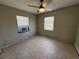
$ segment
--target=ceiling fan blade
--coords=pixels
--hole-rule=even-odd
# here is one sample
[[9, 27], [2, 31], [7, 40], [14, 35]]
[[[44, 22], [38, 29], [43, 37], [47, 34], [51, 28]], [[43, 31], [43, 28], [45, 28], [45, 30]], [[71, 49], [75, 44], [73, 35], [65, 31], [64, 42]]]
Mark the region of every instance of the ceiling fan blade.
[[31, 7], [40, 8], [38, 6], [28, 5], [27, 6]]
[[37, 13], [39, 13], [39, 10], [37, 10]]
[[47, 12], [48, 11], [52, 11], [52, 9], [48, 8], [46, 8], [45, 11]]
[[45, 0], [42, 5], [43, 5], [44, 9], [45, 8], [54, 0]]
[[42, 4], [45, 9], [47, 7], [47, 3], [44, 3]]

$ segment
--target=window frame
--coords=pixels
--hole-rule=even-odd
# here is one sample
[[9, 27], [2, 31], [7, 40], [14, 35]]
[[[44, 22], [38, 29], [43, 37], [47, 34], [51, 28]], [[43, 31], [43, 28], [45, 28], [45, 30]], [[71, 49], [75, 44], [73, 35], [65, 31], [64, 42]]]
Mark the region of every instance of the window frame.
[[[29, 22], [29, 17], [26, 17], [26, 16], [16, 15], [16, 19], [17, 19], [17, 27], [18, 27], [18, 33], [24, 33], [24, 32], [28, 32], [29, 31], [29, 26], [30, 24], [29, 24], [30, 22]], [[22, 24], [20, 24], [21, 22], [19, 20], [21, 20], [23, 24], [24, 23], [23, 25]], [[24, 22], [24, 20], [27, 21], [27, 22]], [[24, 18], [22, 21], [22, 17]], [[20, 19], [19, 17], [21, 17]], [[25, 25], [25, 23], [27, 24]], [[27, 18], [25, 19], [25, 18]], [[20, 26], [22, 26], [20, 27]], [[27, 19], [27, 20], [26, 20]], [[28, 23], [27, 22], [28, 22]]]
[[[46, 17], [44, 17], [43, 26], [44, 31], [54, 31], [54, 26], [55, 16], [48, 16]], [[52, 26], [53, 26], [51, 30], [49, 29], [45, 29], [45, 18], [49, 18], [48, 17], [53, 17], [53, 21]]]

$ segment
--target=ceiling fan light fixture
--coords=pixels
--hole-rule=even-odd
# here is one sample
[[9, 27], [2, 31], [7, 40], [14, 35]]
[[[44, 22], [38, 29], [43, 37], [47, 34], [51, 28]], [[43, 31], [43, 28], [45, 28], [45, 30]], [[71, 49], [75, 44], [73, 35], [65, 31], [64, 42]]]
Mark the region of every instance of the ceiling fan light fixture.
[[39, 8], [39, 12], [44, 12], [45, 10], [45, 8]]

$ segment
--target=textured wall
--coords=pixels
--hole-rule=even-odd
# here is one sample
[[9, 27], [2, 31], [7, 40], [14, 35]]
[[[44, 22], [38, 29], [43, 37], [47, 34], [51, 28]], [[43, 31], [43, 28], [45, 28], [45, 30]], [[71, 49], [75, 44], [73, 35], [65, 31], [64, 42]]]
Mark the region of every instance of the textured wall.
[[[37, 20], [38, 27], [37, 25], [38, 29], [37, 27], [38, 31], [38, 34], [41, 35], [49, 36], [53, 37], [57, 37], [61, 40], [69, 42], [72, 42], [70, 43], [74, 42], [76, 36], [77, 22], [79, 19], [78, 17], [79, 15], [78, 16], [79, 12], [78, 8], [79, 10], [79, 5], [74, 5], [76, 6], [72, 6], [60, 9], [52, 11], [53, 12], [49, 12], [41, 14], [38, 15], [38, 22]], [[49, 16], [54, 16], [55, 17], [54, 24], [54, 30], [52, 31], [45, 31], [44, 28], [44, 17], [48, 17]]]
[[77, 35], [75, 42], [75, 46], [79, 54], [79, 26], [78, 24]]
[[[0, 47], [3, 47], [4, 45], [4, 44], [8, 45], [7, 44], [9, 45], [19, 41], [19, 40], [26, 39], [35, 35], [36, 33], [36, 15], [34, 15], [34, 14], [23, 11], [13, 8], [2, 5], [0, 5]], [[16, 15], [25, 16], [25, 17], [29, 17], [30, 23], [30, 31], [22, 34], [18, 34], [17, 31], [18, 27], [17, 26], [17, 22]], [[5, 43], [4, 42], [5, 40]]]
[[[77, 34], [75, 42], [75, 46], [78, 52], [79, 55], [79, 12], [78, 13], [78, 23], [77, 30]], [[78, 10], [79, 11], [79, 7]]]

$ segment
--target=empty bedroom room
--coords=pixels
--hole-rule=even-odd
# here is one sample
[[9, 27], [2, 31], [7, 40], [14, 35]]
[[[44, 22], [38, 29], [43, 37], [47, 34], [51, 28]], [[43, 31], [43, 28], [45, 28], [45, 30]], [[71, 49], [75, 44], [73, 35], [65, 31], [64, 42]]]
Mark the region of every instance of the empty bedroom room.
[[0, 59], [79, 59], [79, 0], [0, 0]]

